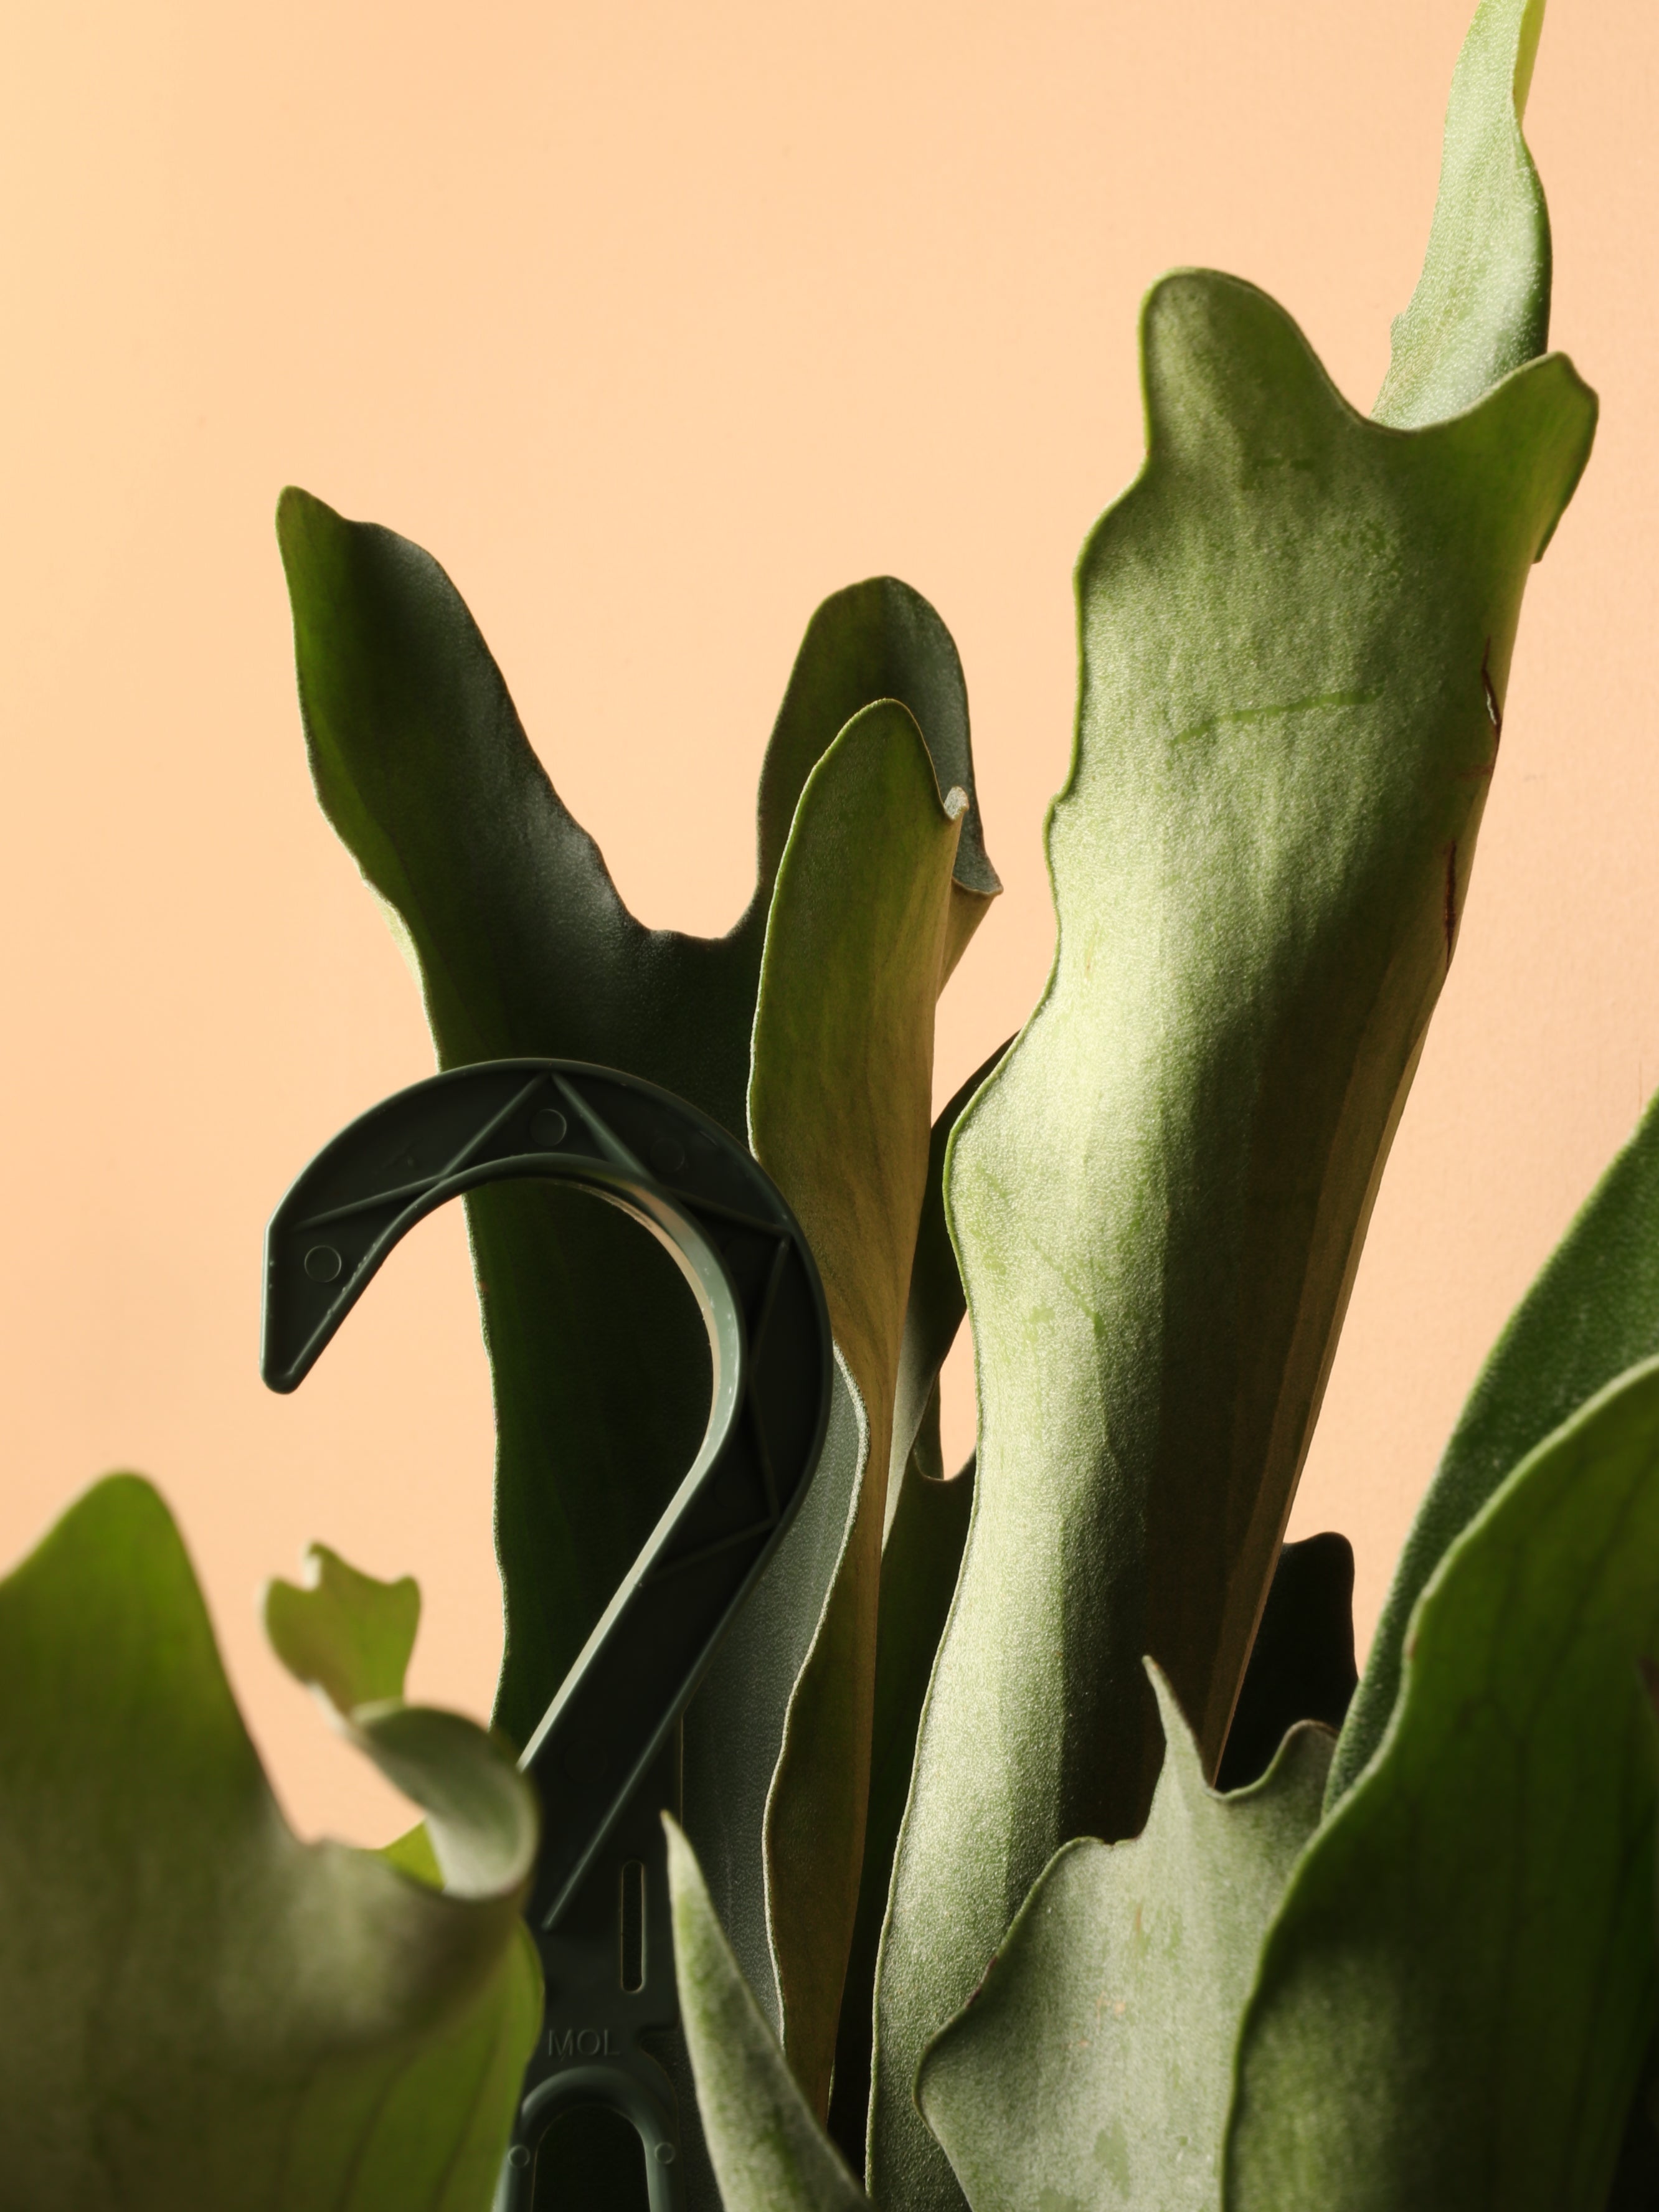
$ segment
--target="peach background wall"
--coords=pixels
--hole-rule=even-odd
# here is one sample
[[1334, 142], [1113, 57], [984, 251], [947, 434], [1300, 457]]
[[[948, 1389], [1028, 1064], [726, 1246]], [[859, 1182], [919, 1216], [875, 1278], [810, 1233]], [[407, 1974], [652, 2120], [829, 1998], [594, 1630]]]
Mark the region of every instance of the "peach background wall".
[[[161, 1480], [186, 1528], [243, 1701], [296, 1820], [373, 1839], [402, 1818], [263, 1651], [253, 1594], [319, 1535], [376, 1572], [416, 1571], [428, 1598], [415, 1689], [477, 1710], [488, 1704], [500, 1634], [490, 1541], [489, 1395], [458, 1214], [415, 1238], [301, 1394], [270, 1399], [255, 1376], [261, 1224], [288, 1179], [340, 1122], [431, 1065], [416, 997], [381, 921], [313, 805], [303, 764], [270, 505], [289, 478], [434, 549], [471, 601], [554, 776], [645, 919], [718, 931], [746, 896], [758, 756], [805, 617], [830, 588], [891, 568], [934, 599], [963, 649], [991, 848], [1009, 888], [944, 1002], [940, 1095], [1022, 1018], [1046, 971], [1052, 931], [1038, 830], [1069, 751], [1073, 648], [1069, 566], [1089, 522], [1139, 465], [1135, 305], [1167, 264], [1206, 262], [1252, 276], [1297, 314], [1345, 392], [1369, 405], [1427, 232], [1443, 98], [1470, 0], [880, 0], [435, 5], [428, 0], [291, 0], [281, 9], [66, 0], [9, 15], [3, 102], [4, 808], [0, 809], [5, 1264], [0, 1267], [0, 1556], [14, 1557], [98, 1471], [137, 1465]], [[1486, 1344], [1659, 1076], [1659, 799], [1652, 689], [1659, 402], [1653, 114], [1659, 15], [1632, 0], [1553, 0], [1528, 120], [1556, 219], [1556, 335], [1604, 395], [1600, 452], [1531, 592], [1463, 939], [1385, 1187], [1295, 1525], [1352, 1532], [1367, 1632], [1403, 1528]]]

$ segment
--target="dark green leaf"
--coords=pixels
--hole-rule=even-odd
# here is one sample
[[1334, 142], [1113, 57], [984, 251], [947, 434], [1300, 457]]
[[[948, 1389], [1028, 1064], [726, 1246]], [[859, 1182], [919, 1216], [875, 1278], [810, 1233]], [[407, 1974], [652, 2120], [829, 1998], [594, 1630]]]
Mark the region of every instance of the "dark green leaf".
[[[890, 578], [856, 586], [824, 603], [810, 626], [763, 769], [762, 874], [750, 905], [726, 938], [706, 940], [642, 927], [623, 908], [593, 840], [568, 814], [526, 737], [499, 672], [455, 587], [431, 556], [388, 530], [348, 521], [307, 494], [290, 489], [279, 506], [278, 532], [293, 602], [301, 696], [313, 774], [323, 807], [414, 951], [441, 1065], [514, 1054], [556, 1054], [615, 1066], [666, 1085], [743, 1134], [754, 1006], [773, 878], [805, 775], [854, 711], [884, 695], [911, 703], [949, 784], [969, 794], [962, 899], [975, 915], [995, 885], [976, 832], [964, 693], [949, 636], [927, 604]], [[520, 1186], [477, 1194], [467, 1202], [496, 1395], [498, 1540], [505, 1583], [507, 1649], [496, 1716], [514, 1741], [526, 1741], [696, 1448], [707, 1408], [707, 1353], [684, 1285], [673, 1267], [614, 1211], [568, 1193]]]
[[939, 1372], [965, 1314], [965, 1300], [944, 1204], [944, 1165], [949, 1142], [960, 1115], [1008, 1049], [1009, 1039], [988, 1057], [959, 1088], [936, 1117], [929, 1142], [927, 1184], [912, 1264], [899, 1364], [889, 1472], [886, 1515], [889, 1528], [896, 1512], [907, 1463], [933, 1395]]
[[[748, 909], [724, 939], [645, 930], [623, 909], [593, 842], [565, 811], [527, 741], [493, 659], [453, 584], [429, 556], [386, 530], [347, 521], [305, 493], [289, 492], [279, 512], [307, 739], [323, 806], [413, 951], [442, 1064], [514, 1054], [563, 1055], [617, 1066], [685, 1095], [738, 1134], [745, 1132], [751, 1030], [771, 893], [797, 803], [812, 767], [856, 712], [885, 696], [910, 708], [931, 750], [940, 786], [967, 793], [944, 959], [947, 970], [996, 887], [978, 829], [962, 673], [948, 635], [927, 603], [890, 578], [859, 584], [826, 601], [810, 623], [762, 770], [759, 882]], [[474, 1194], [467, 1206], [495, 1395], [497, 1528], [507, 1636], [496, 1719], [516, 1741], [526, 1739], [696, 1449], [707, 1410], [707, 1346], [678, 1271], [615, 1212], [563, 1192], [515, 1185]], [[738, 1673], [743, 1641], [716, 1668], [687, 1717], [685, 1809], [751, 1968], [770, 1971], [759, 1827], [788, 1687]], [[816, 1633], [856, 1469], [830, 1462], [750, 1615], [769, 1662], [798, 1662]], [[843, 1405], [836, 1437], [858, 1427]]]
[[1659, 1102], [1653, 1103], [1504, 1329], [1458, 1423], [1408, 1535], [1332, 1768], [1328, 1800], [1334, 1806], [1377, 1752], [1397, 1700], [1407, 1628], [1419, 1597], [1449, 1548], [1528, 1452], [1613, 1377], [1659, 1350]]
[[1522, 1462], [1447, 1554], [1413, 1613], [1400, 1700], [1382, 1749], [1322, 1827], [1295, 1875], [1267, 1942], [1242, 2034], [1226, 2166], [1228, 2212], [1601, 2212], [1659, 2006], [1653, 1922], [1659, 1753], [1638, 1661], [1659, 1650], [1659, 1361], [1613, 1384]]

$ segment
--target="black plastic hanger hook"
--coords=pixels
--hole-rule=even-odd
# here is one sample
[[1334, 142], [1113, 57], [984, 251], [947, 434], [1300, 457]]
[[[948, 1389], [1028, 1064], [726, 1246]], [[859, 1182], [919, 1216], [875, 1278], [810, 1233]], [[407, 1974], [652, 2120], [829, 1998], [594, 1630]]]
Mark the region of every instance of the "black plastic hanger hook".
[[581, 1063], [526, 1059], [452, 1070], [394, 1096], [354, 1122], [319, 1154], [283, 1199], [267, 1230], [263, 1376], [274, 1390], [297, 1388], [402, 1236], [447, 1200], [497, 1180], [552, 1180], [586, 1191], [629, 1212], [669, 1250], [694, 1292], [709, 1337], [712, 1382], [708, 1421], [696, 1457], [550, 1704], [520, 1759], [543, 1799], [543, 1838], [527, 1914], [544, 1962], [548, 2004], [496, 2203], [506, 2212], [526, 2212], [538, 2140], [556, 2115], [575, 2103], [602, 2101], [627, 2114], [643, 2141], [653, 2212], [677, 2212], [678, 2123], [672, 2085], [636, 2039], [677, 2021], [660, 1810], [678, 1808], [678, 1721], [725, 1631], [781, 1539], [817, 1467], [828, 1422], [832, 1352], [823, 1291], [805, 1238], [769, 1176], [725, 1130], [683, 1100], [631, 1076]]

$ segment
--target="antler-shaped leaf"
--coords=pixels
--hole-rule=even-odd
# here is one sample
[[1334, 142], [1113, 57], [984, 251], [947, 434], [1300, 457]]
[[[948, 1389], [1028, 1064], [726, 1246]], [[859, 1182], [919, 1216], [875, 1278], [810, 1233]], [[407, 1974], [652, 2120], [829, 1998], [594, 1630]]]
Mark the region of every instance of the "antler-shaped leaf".
[[[499, 672], [453, 584], [418, 547], [290, 491], [279, 513], [312, 765], [323, 805], [413, 948], [442, 1063], [520, 1053], [592, 1059], [664, 1083], [740, 1133], [748, 1127], [751, 1031], [761, 1039], [755, 1140], [813, 1234], [851, 1347], [815, 1492], [686, 1720], [686, 1824], [717, 1874], [720, 1909], [765, 2000], [779, 2002], [770, 1957], [813, 1984], [795, 2003], [790, 2046], [810, 2073], [832, 2035], [862, 1831], [875, 1595], [864, 1533], [884, 1486], [863, 1489], [864, 1455], [876, 1434], [884, 1473], [893, 1387], [885, 1318], [856, 1317], [866, 1294], [902, 1313], [910, 1250], [862, 1279], [871, 1223], [896, 1253], [916, 1231], [908, 1167], [890, 1188], [884, 1162], [927, 1148], [926, 1081], [917, 1104], [912, 1073], [931, 1069], [931, 1002], [997, 889], [975, 811], [965, 690], [949, 633], [924, 599], [890, 578], [858, 585], [825, 602], [810, 623], [768, 750], [759, 787], [759, 878], [749, 908], [724, 939], [645, 930], [623, 908], [594, 844], [563, 808], [524, 735]], [[707, 1407], [707, 1354], [680, 1315], [684, 1285], [659, 1255], [610, 1211], [547, 1188], [506, 1186], [467, 1200], [497, 1407], [497, 1537], [506, 1592], [507, 1647], [496, 1716], [516, 1741], [526, 1740], [694, 1451]], [[927, 788], [927, 945], [884, 942], [915, 890], [883, 841], [879, 783], [862, 793], [864, 849], [843, 848], [835, 806], [875, 741], [870, 729], [828, 776], [837, 735], [881, 700], [884, 730], [902, 720]], [[777, 1868], [767, 1898], [761, 1827], [794, 1673], [817, 1639], [822, 1692], [851, 1734], [795, 1753], [796, 1789], [829, 1789], [834, 1760], [850, 1758], [835, 1817], [806, 1814], [812, 1849], [850, 1863], [816, 1902], [817, 1861]], [[769, 1103], [820, 1012], [814, 1109], [839, 1080], [862, 1121], [851, 1145], [802, 1152], [803, 1115]], [[891, 961], [905, 975], [902, 1031], [868, 1026], [872, 979]], [[840, 1570], [844, 1594], [824, 1615], [856, 1498], [855, 1537]], [[757, 1017], [763, 955], [777, 975]], [[937, 884], [933, 853], [947, 836], [952, 852]], [[921, 819], [901, 811], [901, 842]]]
[[[301, 697], [313, 775], [323, 807], [413, 950], [441, 1065], [523, 1054], [590, 1059], [662, 1083], [744, 1134], [752, 1024], [770, 896], [798, 800], [814, 765], [852, 714], [883, 696], [909, 706], [932, 751], [940, 787], [967, 793], [951, 935], [958, 948], [998, 886], [978, 833], [962, 674], [947, 632], [927, 602], [890, 578], [855, 586], [824, 603], [809, 627], [766, 756], [760, 784], [759, 878], [750, 905], [727, 937], [710, 940], [644, 928], [624, 908], [593, 841], [564, 808], [525, 735], [500, 672], [454, 586], [431, 556], [388, 530], [346, 520], [307, 493], [287, 492], [277, 523], [293, 605]], [[495, 1385], [498, 1429], [497, 1514], [508, 1635], [496, 1716], [515, 1741], [526, 1741], [696, 1449], [707, 1409], [705, 1353], [680, 1322], [680, 1279], [614, 1212], [547, 1188], [517, 1186], [475, 1194], [467, 1202]]]
[[927, 2050], [917, 2094], [975, 2212], [1024, 2212], [1029, 2205], [1090, 2205], [1097, 2212], [1218, 2212], [1221, 2151], [1237, 2027], [1262, 1942], [1292, 1867], [1316, 1823], [1333, 1738], [1318, 1726], [1298, 1727], [1285, 1739], [1266, 1777], [1232, 1796], [1207, 1787], [1194, 1743], [1167, 1684], [1150, 1668], [1168, 1747], [1147, 1826], [1139, 1838], [1110, 1846], [1081, 1838], [1065, 1846], [1040, 1878], [969, 2007]]
[[[1142, 321], [1149, 458], [1140, 478], [1095, 528], [1078, 568], [1083, 671], [1073, 770], [1049, 822], [1060, 945], [1043, 1003], [957, 1130], [945, 1182], [976, 1340], [981, 1418], [975, 1519], [922, 1728], [884, 1945], [872, 2143], [872, 2191], [914, 2212], [961, 2202], [910, 2094], [927, 2039], [964, 2001], [1044, 1863], [1070, 1837], [1133, 1835], [1145, 1819], [1161, 1750], [1141, 1655], [1158, 1659], [1214, 1772], [1329, 1364], [1381, 1169], [1453, 948], [1498, 739], [1521, 592], [1588, 457], [1595, 401], [1559, 356], [1516, 369], [1483, 397], [1467, 380], [1536, 338], [1538, 289], [1466, 276], [1465, 301], [1489, 340], [1485, 355], [1454, 319], [1433, 389], [1467, 411], [1407, 432], [1366, 420], [1337, 394], [1289, 317], [1255, 289], [1216, 274], [1177, 274], [1154, 289]], [[1510, 59], [1462, 77], [1431, 264], [1502, 216], [1504, 266], [1514, 267], [1514, 223], [1544, 220], [1522, 173], [1463, 209], [1470, 100], [1486, 102], [1492, 134], [1516, 133], [1514, 88], [1534, 15], [1529, 0], [1486, 0], [1471, 40]]]

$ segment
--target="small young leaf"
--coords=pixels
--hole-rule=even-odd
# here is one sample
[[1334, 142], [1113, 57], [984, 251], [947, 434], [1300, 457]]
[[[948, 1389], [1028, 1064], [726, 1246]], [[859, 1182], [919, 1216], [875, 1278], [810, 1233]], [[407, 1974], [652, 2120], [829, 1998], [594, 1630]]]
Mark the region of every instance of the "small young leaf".
[[895, 1394], [929, 1151], [933, 1010], [948, 944], [952, 875], [966, 797], [956, 787], [942, 794], [915, 720], [897, 702], [878, 702], [854, 719], [806, 780], [771, 902], [755, 1024], [750, 1099], [751, 1146], [801, 1220], [821, 1270], [837, 1349], [862, 1407], [868, 1433], [842, 1557], [793, 1698], [766, 1817], [767, 1889], [787, 2051], [815, 2110], [827, 2112], [836, 2027], [856, 1908], [866, 1824], [883, 1530]]
[[1109, 1846], [1083, 1838], [1065, 1846], [1039, 1880], [969, 2005], [931, 2045], [921, 2065], [917, 2098], [975, 2212], [1027, 2212], [1030, 2206], [1089, 2206], [1093, 2212], [1218, 2212], [1221, 2148], [1237, 2027], [1262, 1940], [1293, 1863], [1316, 1822], [1333, 1738], [1317, 1725], [1294, 1729], [1264, 1778], [1240, 1794], [1222, 1797], [1206, 1786], [1195, 1744], [1165, 1681], [1148, 1662], [1168, 1747], [1147, 1826], [1137, 1839]]
[[817, 2121], [738, 1968], [713, 1910], [695, 1855], [678, 1826], [666, 1817], [676, 1963], [681, 2007], [706, 2141], [726, 2212], [868, 2212], [867, 2202]]
[[298, 1680], [319, 1690], [330, 1705], [343, 1717], [362, 1705], [403, 1698], [405, 1673], [417, 1632], [421, 1607], [420, 1589], [411, 1577], [388, 1583], [357, 1571], [324, 1545], [314, 1544], [306, 1554], [307, 1584], [302, 1588], [273, 1578], [264, 1593], [262, 1609], [267, 1638], [284, 1666]]
[[1659, 2007], [1654, 1928], [1654, 1865], [1659, 1756], [1638, 1662], [1659, 1650], [1659, 1360], [1618, 1380], [1527, 1457], [1447, 1554], [1414, 1610], [1400, 1700], [1382, 1750], [1313, 1838], [1268, 1936], [1242, 2033], [1225, 2171], [1227, 2212], [1601, 2212]]
[[521, 1884], [473, 1901], [435, 1893], [371, 1853], [297, 1841], [283, 1819], [233, 1702], [191, 1567], [167, 1509], [147, 1482], [119, 1475], [96, 1485], [0, 1588], [0, 2066], [1, 2196], [8, 2204], [162, 2212], [258, 2203], [272, 2212], [350, 2203], [353, 2212], [483, 2212], [489, 2203], [526, 2057], [540, 2019], [540, 1972], [520, 1915]]
[[1659, 1100], [1655, 1100], [1506, 1325], [1458, 1422], [1407, 1538], [1332, 1766], [1327, 1804], [1334, 1806], [1376, 1753], [1397, 1701], [1407, 1630], [1418, 1600], [1447, 1551], [1525, 1455], [1613, 1377], [1659, 1351]]

